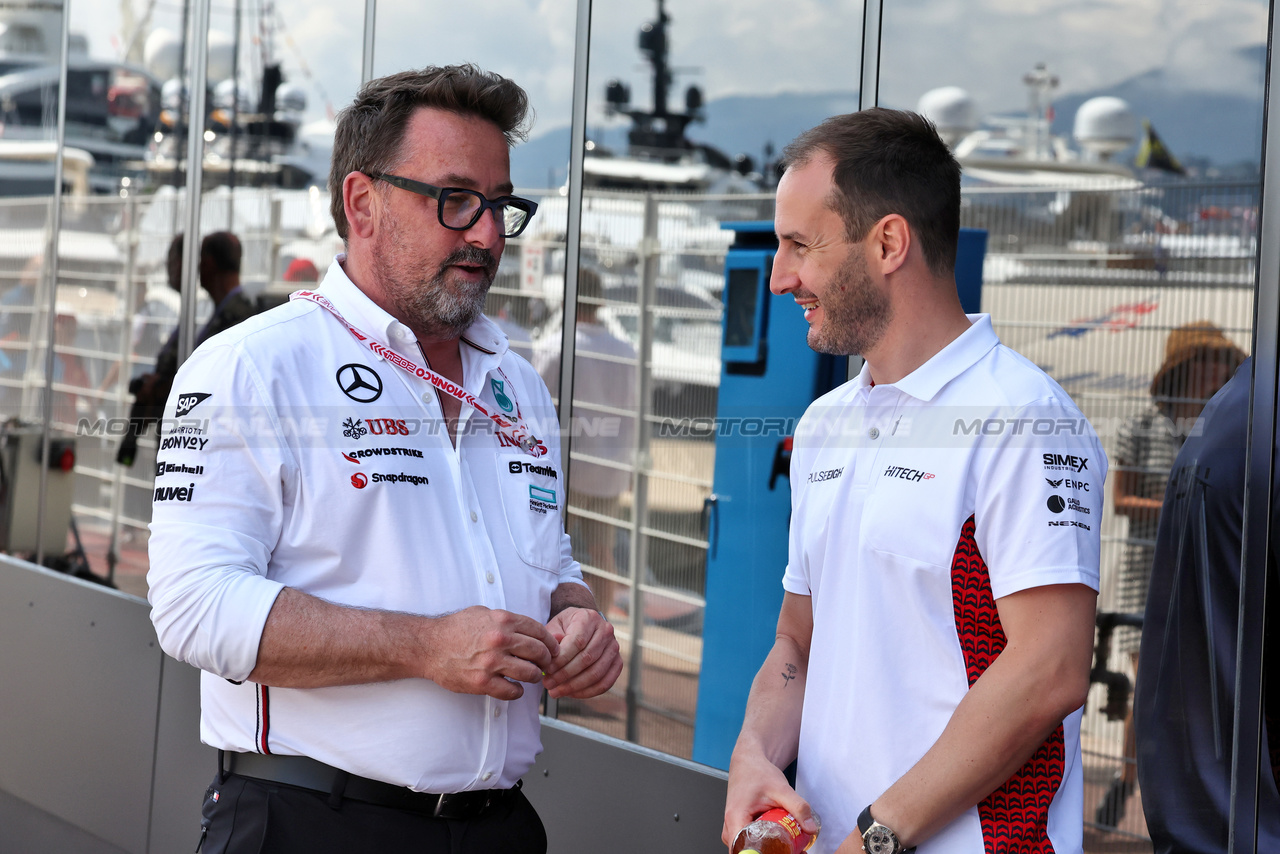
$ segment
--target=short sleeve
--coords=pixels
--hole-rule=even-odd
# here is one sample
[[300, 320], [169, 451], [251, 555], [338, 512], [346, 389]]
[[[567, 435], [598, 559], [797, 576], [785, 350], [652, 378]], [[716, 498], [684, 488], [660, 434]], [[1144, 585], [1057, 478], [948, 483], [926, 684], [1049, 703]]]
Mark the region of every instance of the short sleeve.
[[994, 437], [979, 450], [982, 469], [977, 481], [975, 500], [975, 536], [981, 553], [985, 556], [995, 599], [1036, 586], [1079, 583], [1099, 589], [1100, 528], [1108, 463], [1093, 428], [1078, 410], [1053, 399], [1024, 407], [1008, 423], [1019, 425]]

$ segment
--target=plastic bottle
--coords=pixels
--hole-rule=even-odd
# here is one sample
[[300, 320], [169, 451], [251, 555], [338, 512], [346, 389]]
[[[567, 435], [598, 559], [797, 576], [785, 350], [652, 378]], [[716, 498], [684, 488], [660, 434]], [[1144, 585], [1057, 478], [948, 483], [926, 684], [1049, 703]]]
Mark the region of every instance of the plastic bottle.
[[[818, 835], [818, 830], [811, 834], [805, 831], [798, 820], [785, 809], [776, 808], [764, 812], [740, 831], [733, 843], [732, 854], [799, 854], [810, 849]], [[821, 822], [815, 813], [813, 819], [820, 829]]]

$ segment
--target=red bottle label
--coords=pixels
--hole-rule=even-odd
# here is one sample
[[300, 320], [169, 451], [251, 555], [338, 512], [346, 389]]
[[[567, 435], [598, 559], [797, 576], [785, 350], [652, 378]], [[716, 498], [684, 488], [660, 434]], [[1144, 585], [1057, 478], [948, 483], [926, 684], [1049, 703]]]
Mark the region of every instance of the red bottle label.
[[804, 831], [799, 821], [785, 809], [777, 808], [767, 811], [759, 816], [759, 820], [776, 823], [784, 828], [792, 838], [794, 850], [802, 852], [807, 850], [812, 846], [815, 836]]

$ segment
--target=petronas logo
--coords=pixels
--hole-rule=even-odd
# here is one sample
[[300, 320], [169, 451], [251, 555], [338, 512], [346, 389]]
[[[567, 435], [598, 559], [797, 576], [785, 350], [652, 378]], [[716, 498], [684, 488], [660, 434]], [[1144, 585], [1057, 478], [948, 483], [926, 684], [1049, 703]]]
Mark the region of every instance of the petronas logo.
[[491, 384], [495, 399], [498, 404], [504, 412], [510, 413], [514, 410], [514, 405], [510, 399], [504, 394], [504, 382], [491, 377]]

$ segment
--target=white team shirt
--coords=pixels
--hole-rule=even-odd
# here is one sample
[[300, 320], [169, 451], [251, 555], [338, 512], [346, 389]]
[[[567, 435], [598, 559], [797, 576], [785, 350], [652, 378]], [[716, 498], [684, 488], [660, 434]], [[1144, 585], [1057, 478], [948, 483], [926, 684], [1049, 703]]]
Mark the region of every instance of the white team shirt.
[[[556, 418], [547, 389], [528, 362], [508, 351], [506, 335], [483, 316], [462, 336], [463, 386], [494, 412], [517, 412], [551, 451], [535, 459], [495, 432], [491, 421], [463, 403], [456, 450], [444, 428], [438, 394], [427, 382], [368, 352], [335, 317], [315, 303], [299, 300], [257, 316], [207, 341], [178, 372], [162, 426], [150, 544], [149, 600], [164, 651], [202, 669], [202, 741], [234, 751], [308, 756], [352, 773], [423, 791], [448, 792], [513, 786], [540, 752], [537, 685], [525, 685], [524, 697], [512, 702], [452, 693], [425, 679], [314, 689], [267, 688], [245, 681], [255, 665], [261, 632], [277, 594], [286, 585], [338, 604], [438, 616], [476, 605], [517, 612], [547, 622], [551, 592], [562, 582], [582, 582], [562, 524], [565, 495]], [[425, 362], [412, 332], [367, 298], [346, 276], [337, 257], [319, 288], [352, 325], [418, 364]]]
[[[812, 403], [797, 429], [791, 463], [793, 503], [786, 591], [811, 597], [814, 622], [799, 747], [797, 788], [824, 819], [816, 854], [831, 851], [856, 827], [857, 815], [916, 763], [936, 741], [968, 689], [1003, 646], [994, 600], [1034, 586], [1079, 583], [1098, 589], [1101, 518], [1106, 461], [1094, 431], [1064, 391], [1035, 365], [998, 342], [987, 315], [970, 315], [971, 328], [898, 383], [871, 386], [869, 370]], [[962, 815], [918, 848], [918, 854], [983, 854], [986, 838], [1019, 837], [1019, 850], [1067, 853], [1081, 851], [1083, 800], [1078, 709], [1004, 789]]]

